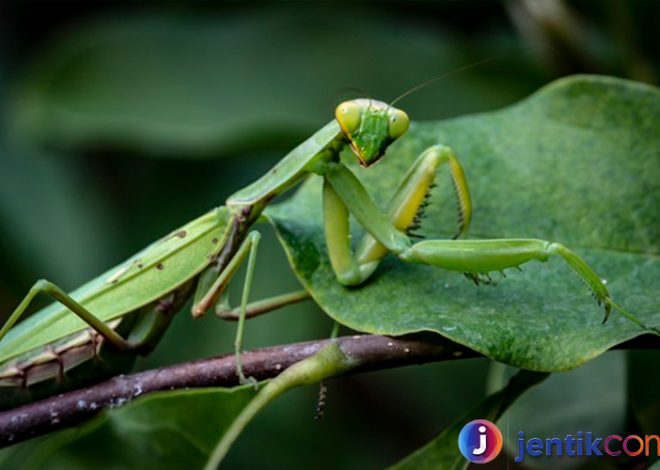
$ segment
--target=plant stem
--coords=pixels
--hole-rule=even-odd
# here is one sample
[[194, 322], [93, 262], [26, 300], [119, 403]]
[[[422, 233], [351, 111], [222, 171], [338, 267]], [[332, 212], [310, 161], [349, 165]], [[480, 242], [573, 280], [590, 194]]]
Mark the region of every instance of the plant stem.
[[313, 355], [294, 364], [277, 377], [268, 383], [243, 410], [223, 436], [209, 458], [204, 470], [215, 470], [219, 465], [229, 450], [231, 446], [256, 414], [276, 398], [292, 388], [317, 383], [326, 378], [343, 374], [359, 365], [357, 361], [347, 356], [336, 342], [332, 342]]

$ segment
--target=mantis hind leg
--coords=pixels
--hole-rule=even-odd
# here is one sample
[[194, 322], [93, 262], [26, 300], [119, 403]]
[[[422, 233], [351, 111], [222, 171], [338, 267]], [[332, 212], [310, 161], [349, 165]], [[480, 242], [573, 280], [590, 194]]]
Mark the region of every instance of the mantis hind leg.
[[35, 297], [40, 294], [45, 295], [62, 304], [86, 323], [111, 344], [121, 350], [128, 350], [133, 349], [137, 346], [122, 337], [114, 330], [103, 321], [90, 312], [83, 306], [64, 291], [56, 285], [49, 281], [42, 279], [35, 283], [18, 306], [12, 313], [0, 331], [0, 341], [25, 312]]
[[534, 239], [497, 239], [495, 240], [429, 240], [420, 242], [399, 254], [399, 258], [407, 262], [425, 264], [474, 275], [516, 267], [532, 260], [547, 261], [551, 256], [558, 255], [578, 274], [591, 290], [599, 304], [603, 304], [605, 309], [605, 321], [608, 317], [613, 304], [607, 289], [599, 277], [585, 261], [572, 251], [558, 243]]

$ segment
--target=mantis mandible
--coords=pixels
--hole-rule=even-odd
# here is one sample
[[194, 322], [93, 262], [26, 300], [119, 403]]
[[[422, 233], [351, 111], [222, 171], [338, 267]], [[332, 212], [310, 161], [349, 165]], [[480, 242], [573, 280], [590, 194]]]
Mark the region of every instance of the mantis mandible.
[[[603, 282], [583, 259], [559, 243], [530, 239], [457, 240], [468, 230], [473, 210], [465, 174], [452, 148], [434, 144], [420, 155], [394, 192], [385, 212], [378, 208], [356, 175], [338, 159], [341, 151], [349, 145], [365, 172], [382, 157], [390, 144], [405, 134], [410, 122], [406, 112], [374, 99], [356, 99], [339, 104], [333, 120], [299, 145], [258, 180], [230, 196], [225, 203], [180, 228], [70, 294], [45, 279], [36, 282], [0, 330], [0, 390], [6, 390], [0, 400], [0, 407], [8, 407], [128, 369], [137, 354], [146, 354], [154, 348], [177, 311], [192, 297], [192, 315], [198, 317], [213, 309], [221, 316], [239, 321], [235, 345], [237, 374], [242, 384], [247, 381], [241, 367], [240, 358], [243, 322], [248, 317], [308, 298], [306, 291], [289, 294], [247, 305], [260, 236], [253, 228], [270, 202], [314, 172], [323, 177], [324, 228], [328, 254], [338, 282], [354, 287], [367, 281], [382, 259], [390, 252], [404, 262], [425, 264], [463, 273], [478, 283], [486, 273], [518, 266], [532, 260], [544, 261], [557, 254], [585, 281], [608, 316], [613, 303]], [[459, 225], [455, 239], [413, 241], [406, 231], [420, 222], [417, 218], [441, 165], [448, 165], [458, 201]], [[226, 293], [227, 285], [246, 258], [248, 262], [240, 308], [231, 311]], [[14, 327], [36, 295], [45, 295], [56, 301]], [[367, 232], [355, 250], [351, 247], [349, 214], [353, 215]]]

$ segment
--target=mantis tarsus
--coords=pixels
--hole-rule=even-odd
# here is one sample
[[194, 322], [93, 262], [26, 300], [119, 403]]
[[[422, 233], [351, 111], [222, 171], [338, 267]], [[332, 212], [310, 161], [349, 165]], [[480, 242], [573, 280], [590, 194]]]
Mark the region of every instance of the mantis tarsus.
[[[323, 201], [325, 239], [331, 264], [340, 283], [352, 287], [366, 281], [389, 252], [405, 262], [426, 264], [464, 273], [477, 282], [481, 275], [559, 254], [585, 282], [605, 309], [605, 319], [614, 305], [603, 282], [583, 260], [561, 244], [534, 239], [455, 240], [427, 240], [414, 242], [407, 232], [418, 223], [417, 217], [441, 165], [448, 164], [457, 197], [460, 216], [456, 239], [467, 231], [471, 217], [471, 200], [464, 172], [452, 149], [438, 144], [423, 152], [396, 189], [385, 212], [378, 208], [358, 178], [338, 159], [342, 149], [349, 145], [363, 168], [368, 169], [384, 155], [388, 146], [405, 133], [410, 123], [406, 113], [383, 102], [365, 99], [342, 102], [336, 109], [334, 119], [293, 150], [260, 179], [229, 197], [225, 205], [214, 209], [168, 235], [116, 267], [69, 294], [47, 280], [40, 280], [34, 285], [0, 330], [0, 387], [7, 391], [0, 401], [0, 406], [6, 407], [70, 387], [129, 366], [136, 354], [145, 354], [153, 348], [167, 328], [173, 315], [192, 297], [192, 314], [199, 317], [213, 308], [222, 316], [239, 320], [236, 344], [237, 375], [246, 382], [239, 362], [243, 322], [248, 313], [258, 314], [308, 297], [306, 293], [293, 293], [247, 306], [260, 235], [251, 229], [273, 198], [301, 182], [311, 172], [324, 178]], [[246, 257], [248, 264], [240, 309], [228, 309], [226, 287]], [[44, 294], [57, 301], [12, 328], [37, 294]], [[349, 233], [349, 214], [353, 215], [367, 232], [354, 252]]]

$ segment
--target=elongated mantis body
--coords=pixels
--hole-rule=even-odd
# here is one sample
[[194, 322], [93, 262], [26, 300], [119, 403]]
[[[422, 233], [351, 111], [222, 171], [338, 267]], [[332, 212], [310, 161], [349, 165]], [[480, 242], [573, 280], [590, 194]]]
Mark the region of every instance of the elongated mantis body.
[[[229, 197], [226, 202], [161, 239], [118, 266], [69, 294], [47, 280], [38, 281], [11, 315], [0, 331], [0, 407], [9, 407], [129, 368], [136, 354], [147, 354], [157, 343], [177, 311], [192, 297], [192, 314], [197, 317], [213, 309], [220, 315], [240, 320], [235, 348], [239, 359], [243, 322], [250, 311], [255, 314], [306, 298], [306, 293], [286, 294], [268, 302], [247, 305], [260, 234], [252, 229], [272, 200], [313, 173], [323, 177], [324, 230], [329, 257], [339, 283], [354, 287], [367, 281], [385, 255], [392, 253], [404, 262], [422, 263], [464, 273], [478, 283], [481, 274], [511, 268], [532, 260], [545, 261], [555, 254], [563, 258], [591, 289], [598, 302], [605, 305], [606, 319], [613, 303], [600, 279], [582, 259], [560, 244], [533, 239], [465, 240], [426, 240], [415, 243], [406, 232], [418, 223], [418, 214], [441, 166], [448, 165], [458, 200], [459, 224], [456, 239], [469, 228], [472, 210], [467, 181], [458, 159], [450, 148], [436, 144], [422, 153], [394, 192], [385, 212], [378, 208], [360, 181], [338, 156], [349, 145], [365, 170], [378, 161], [391, 143], [403, 135], [410, 124], [406, 113], [380, 101], [361, 99], [340, 103], [333, 120], [289, 153], [260, 179]], [[249, 259], [240, 309], [229, 315], [226, 287], [245, 259]], [[35, 296], [44, 294], [57, 301], [14, 327]], [[349, 219], [351, 213], [367, 232], [355, 251], [351, 245]], [[245, 379], [237, 359], [237, 373], [243, 383]]]

